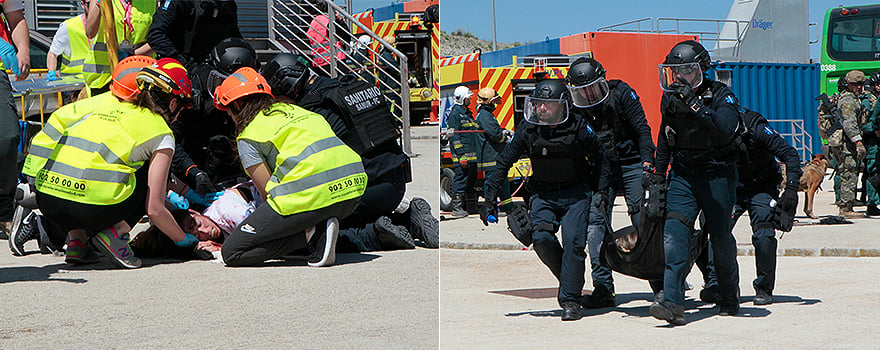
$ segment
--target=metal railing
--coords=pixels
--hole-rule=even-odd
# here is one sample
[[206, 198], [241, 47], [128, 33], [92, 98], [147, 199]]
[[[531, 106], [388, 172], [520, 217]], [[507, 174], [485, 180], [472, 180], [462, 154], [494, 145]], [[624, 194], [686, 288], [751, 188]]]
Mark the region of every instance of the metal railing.
[[[667, 18], [656, 18], [648, 17], [603, 27], [597, 29], [597, 31], [607, 31], [641, 33], [656, 33], [694, 35], [698, 36], [701, 42], [713, 42], [717, 45], [707, 45], [706, 49], [711, 52], [720, 47], [722, 43], [732, 43], [733, 56], [738, 55], [744, 35], [749, 25], [749, 21], [734, 20]], [[732, 24], [735, 28], [735, 34], [731, 36], [722, 36], [725, 24]]]
[[[268, 12], [269, 34], [269, 41], [279, 49], [301, 54], [314, 60], [312, 52], [313, 40], [307, 35], [313, 19], [320, 14], [328, 17], [327, 34], [313, 31], [319, 38], [327, 43], [327, 52], [320, 56], [329, 63], [322, 66], [313, 65], [312, 69], [334, 78], [342, 74], [353, 73], [370, 83], [374, 83], [385, 92], [384, 96], [392, 108], [392, 112], [402, 123], [402, 145], [404, 152], [411, 155], [410, 104], [407, 57], [355, 18], [341, 7], [331, 1], [325, 2], [329, 5], [326, 12], [320, 12], [314, 1], [304, 0], [269, 0]], [[386, 59], [377, 51], [368, 46], [358, 46], [352, 23], [364, 32], [358, 35], [367, 35], [384, 49], [393, 53], [400, 62], [393, 62]], [[336, 56], [340, 49], [338, 43], [349, 45], [352, 49], [344, 51], [346, 59], [341, 60]], [[340, 26], [334, 19], [338, 16], [348, 25]], [[353, 43], [347, 43], [342, 39], [346, 37], [354, 38]]]
[[781, 136], [792, 145], [799, 154], [803, 163], [812, 159], [813, 154], [812, 147], [812, 135], [804, 129], [804, 121], [801, 119], [773, 119], [767, 121], [777, 130], [789, 130], [789, 132], [780, 132]]

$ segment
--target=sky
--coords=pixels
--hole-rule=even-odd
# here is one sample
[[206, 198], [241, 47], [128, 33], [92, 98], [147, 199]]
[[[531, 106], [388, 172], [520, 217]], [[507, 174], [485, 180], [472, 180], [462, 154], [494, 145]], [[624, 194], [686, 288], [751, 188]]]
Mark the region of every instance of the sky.
[[[694, 19], [726, 19], [732, 2], [742, 0], [666, 0], [558, 0], [554, 1], [526, 0], [495, 0], [497, 41], [505, 43], [536, 41], [595, 30], [600, 27], [648, 17], [670, 17]], [[483, 40], [492, 40], [491, 11], [491, 0], [441, 0], [441, 29], [448, 32], [460, 29], [472, 33]], [[826, 9], [840, 5], [864, 4], [867, 2], [850, 2], [839, 0], [809, 0], [809, 22], [822, 23]], [[385, 6], [399, 2], [388, 0], [352, 0], [354, 12]], [[811, 47], [811, 57], [818, 61], [820, 45], [814, 43]], [[813, 40], [817, 39], [814, 31], [809, 37]]]

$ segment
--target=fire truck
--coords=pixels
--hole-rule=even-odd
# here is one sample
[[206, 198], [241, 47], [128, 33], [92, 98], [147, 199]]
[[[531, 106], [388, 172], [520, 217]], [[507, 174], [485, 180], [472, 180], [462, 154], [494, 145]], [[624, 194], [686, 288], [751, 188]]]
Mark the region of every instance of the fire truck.
[[[408, 70], [410, 118], [411, 125], [419, 125], [424, 120], [438, 121], [439, 95], [439, 44], [440, 30], [438, 20], [438, 0], [412, 1], [403, 4], [405, 12], [395, 13], [393, 19], [381, 21], [377, 21], [372, 10], [354, 14], [353, 17], [376, 33], [380, 37], [394, 36], [397, 49], [407, 56]], [[371, 51], [378, 51], [379, 43], [373, 42]], [[363, 30], [356, 27], [355, 35], [363, 34]], [[373, 62], [378, 63], [378, 58], [372, 57]]]

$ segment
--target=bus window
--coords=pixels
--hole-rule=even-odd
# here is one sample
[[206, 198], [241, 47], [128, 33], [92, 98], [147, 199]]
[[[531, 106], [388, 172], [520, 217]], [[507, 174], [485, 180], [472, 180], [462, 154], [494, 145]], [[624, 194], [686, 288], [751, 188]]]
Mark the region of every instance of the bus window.
[[873, 46], [873, 18], [861, 18], [835, 22], [831, 35], [832, 45], [835, 51], [845, 52], [873, 52], [875, 48]]
[[828, 46], [829, 55], [833, 58], [839, 60], [868, 60], [873, 59], [874, 53], [880, 49], [877, 45], [880, 35], [875, 35], [875, 21], [873, 17], [838, 19], [831, 23], [829, 36], [830, 42]]

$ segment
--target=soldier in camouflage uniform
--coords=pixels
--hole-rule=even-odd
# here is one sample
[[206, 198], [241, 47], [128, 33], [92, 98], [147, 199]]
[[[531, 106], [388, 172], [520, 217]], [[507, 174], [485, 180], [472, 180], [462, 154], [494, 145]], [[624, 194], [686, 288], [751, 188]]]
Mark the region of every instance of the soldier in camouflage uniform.
[[[830, 112], [821, 103], [818, 109], [818, 133], [819, 133], [822, 146], [822, 152], [828, 160], [830, 168], [836, 168], [836, 160], [833, 154], [830, 150], [829, 140], [832, 136], [827, 133], [832, 124], [831, 120], [827, 118]], [[837, 87], [838, 92], [830, 96], [829, 97], [829, 101], [836, 106], [839, 96], [847, 89], [847, 84], [844, 78], [838, 78]], [[833, 191], [835, 195], [835, 204], [839, 203], [840, 176], [835, 172], [833, 174]], [[841, 138], [837, 137], [838, 141]]]
[[847, 73], [844, 77], [848, 85], [847, 90], [841, 94], [837, 102], [842, 118], [841, 122], [842, 130], [836, 131], [829, 136], [829, 145], [837, 163], [836, 170], [841, 179], [838, 204], [839, 215], [849, 218], [864, 217], [864, 214], [853, 212], [853, 205], [858, 177], [858, 162], [865, 158], [867, 152], [862, 140], [861, 125], [860, 120], [864, 120], [864, 110], [858, 97], [862, 91], [866, 76], [860, 71], [854, 70]]

